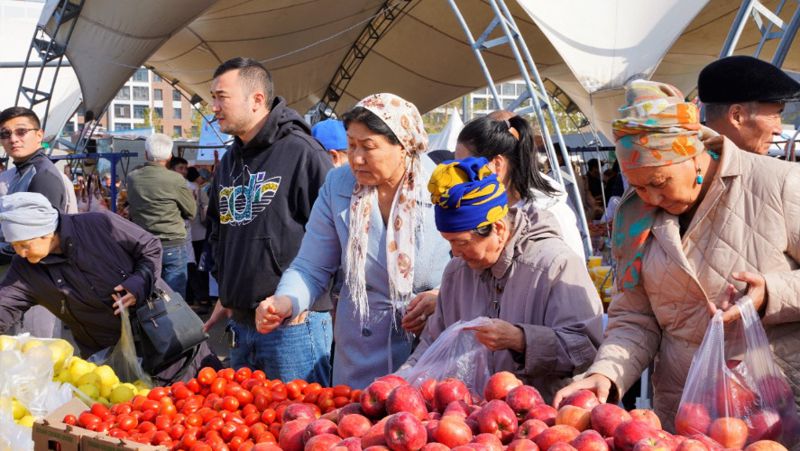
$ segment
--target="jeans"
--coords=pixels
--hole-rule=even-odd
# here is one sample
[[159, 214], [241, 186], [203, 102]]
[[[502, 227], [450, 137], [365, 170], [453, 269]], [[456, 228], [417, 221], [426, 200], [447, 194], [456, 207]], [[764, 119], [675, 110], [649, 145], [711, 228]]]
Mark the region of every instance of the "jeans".
[[230, 325], [235, 338], [235, 343], [230, 352], [231, 366], [236, 369], [246, 366], [254, 370], [262, 369], [270, 379], [279, 379], [286, 382], [296, 379], [319, 383], [323, 386], [330, 386], [332, 370], [331, 361], [332, 329], [332, 320], [329, 312], [309, 312], [305, 322], [294, 325], [284, 325], [268, 334], [261, 334], [255, 329], [254, 324], [244, 324], [231, 320]]
[[185, 299], [186, 294], [187, 278], [188, 278], [187, 271], [188, 257], [185, 245], [181, 244], [176, 246], [164, 247], [162, 254], [162, 264], [161, 277], [170, 287], [174, 291], [179, 294]]

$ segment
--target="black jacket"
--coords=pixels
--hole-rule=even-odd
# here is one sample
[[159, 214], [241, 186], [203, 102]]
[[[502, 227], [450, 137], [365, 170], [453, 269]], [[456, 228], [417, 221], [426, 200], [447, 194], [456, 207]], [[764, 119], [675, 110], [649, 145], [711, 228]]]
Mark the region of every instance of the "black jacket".
[[35, 265], [18, 256], [14, 256], [9, 270], [0, 285], [0, 334], [10, 329], [25, 311], [35, 304], [44, 306], [68, 325], [84, 357], [116, 343], [120, 336], [120, 318], [114, 315], [112, 294], [116, 286], [120, 284], [136, 295], [138, 306], [150, 295], [154, 286], [167, 290], [167, 285], [159, 279], [162, 249], [159, 240], [131, 222], [109, 212], [94, 212], [75, 215], [60, 215], [57, 231], [63, 253], [50, 255]]
[[322, 147], [310, 134], [310, 128], [298, 113], [287, 107], [283, 98], [277, 97], [273, 103], [264, 127], [246, 146], [238, 137], [222, 158], [215, 173], [210, 193], [208, 216], [213, 224], [210, 238], [215, 264], [213, 272], [219, 284], [219, 296], [224, 306], [234, 309], [234, 317], [244, 322], [249, 321], [258, 303], [274, 293], [281, 275], [297, 254], [313, 204], [332, 164], [329, 156]]

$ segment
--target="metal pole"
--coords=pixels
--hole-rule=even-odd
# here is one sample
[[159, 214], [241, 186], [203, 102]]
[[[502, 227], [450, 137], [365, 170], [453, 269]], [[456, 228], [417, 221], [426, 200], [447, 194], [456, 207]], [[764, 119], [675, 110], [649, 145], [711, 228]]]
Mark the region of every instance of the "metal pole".
[[781, 38], [772, 60], [773, 65], [780, 67], [782, 66], [799, 28], [800, 28], [800, 6], [798, 6], [795, 11], [791, 20], [784, 30]]
[[746, 24], [748, 15], [750, 15], [753, 7], [754, 0], [743, 0], [732, 26], [731, 30], [726, 38], [720, 53], [720, 58], [730, 56], [735, 48]]

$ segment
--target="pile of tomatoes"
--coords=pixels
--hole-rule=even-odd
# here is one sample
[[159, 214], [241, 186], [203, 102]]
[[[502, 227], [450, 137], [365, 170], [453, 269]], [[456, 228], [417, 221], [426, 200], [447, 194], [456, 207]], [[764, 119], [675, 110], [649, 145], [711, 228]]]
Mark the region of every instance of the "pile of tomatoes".
[[216, 371], [211, 368], [203, 368], [196, 377], [185, 383], [179, 382], [170, 386], [153, 388], [146, 396], [135, 396], [133, 400], [108, 407], [97, 402], [78, 416], [68, 415], [63, 419], [64, 423], [107, 434], [112, 437], [127, 439], [141, 443], [165, 446], [174, 450], [211, 450], [252, 451], [258, 443], [275, 443], [282, 425], [283, 410], [290, 404], [300, 402], [309, 404], [321, 415], [359, 399], [361, 391], [342, 385], [326, 389], [318, 384], [295, 380], [285, 383], [279, 380], [268, 380], [263, 372], [243, 368], [236, 371], [229, 368]]

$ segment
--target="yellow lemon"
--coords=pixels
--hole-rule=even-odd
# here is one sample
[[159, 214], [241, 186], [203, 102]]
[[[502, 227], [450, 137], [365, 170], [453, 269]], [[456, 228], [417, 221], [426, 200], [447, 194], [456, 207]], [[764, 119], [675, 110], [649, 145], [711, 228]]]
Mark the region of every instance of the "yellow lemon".
[[28, 340], [22, 345], [20, 350], [23, 354], [26, 353], [32, 349], [37, 347], [44, 346], [46, 345], [43, 341], [36, 339], [31, 339], [29, 340]]
[[96, 399], [100, 397], [99, 391], [97, 386], [93, 384], [84, 384], [77, 387], [77, 388], [89, 397], [93, 399]]
[[129, 401], [134, 397], [136, 392], [134, 387], [130, 384], [120, 384], [112, 390], [110, 394], [109, 399], [112, 403], [116, 404]]
[[150, 391], [150, 389], [144, 388], [139, 388], [136, 394], [145, 397], [147, 397]]
[[16, 337], [5, 335], [0, 335], [0, 351], [8, 350], [12, 350], [16, 349], [17, 345], [17, 341]]
[[92, 373], [96, 365], [95, 365], [80, 358], [73, 357], [69, 362], [69, 366], [68, 371], [69, 371], [70, 381], [75, 385], [79, 379], [86, 374]]
[[85, 374], [79, 378], [76, 382], [77, 385], [84, 385], [89, 384], [97, 386], [99, 391], [100, 380], [98, 376], [94, 372], [90, 372]]
[[18, 424], [24, 427], [31, 428], [32, 428], [33, 425], [35, 421], [34, 417], [30, 415], [26, 415], [17, 421]]
[[68, 342], [62, 339], [57, 339], [47, 344], [47, 345], [51, 352], [51, 356], [53, 361], [54, 369], [58, 370], [61, 369], [67, 359], [73, 355], [74, 351], [74, 347]]
[[103, 365], [98, 367], [94, 370], [94, 374], [98, 376], [101, 385], [109, 387], [109, 389], [116, 385], [120, 382], [118, 378], [111, 367], [107, 365]]
[[18, 420], [28, 414], [28, 410], [20, 402], [13, 398], [12, 403], [12, 413], [14, 420]]

